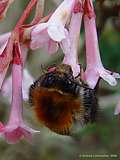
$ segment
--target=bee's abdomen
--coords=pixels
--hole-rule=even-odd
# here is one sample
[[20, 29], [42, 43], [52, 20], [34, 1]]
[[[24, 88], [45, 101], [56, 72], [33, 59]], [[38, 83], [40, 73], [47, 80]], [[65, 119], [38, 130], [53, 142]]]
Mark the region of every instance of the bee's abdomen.
[[41, 88], [34, 88], [31, 93], [32, 98], [32, 102], [33, 102], [35, 107], [34, 108], [36, 115], [39, 121], [45, 125], [53, 131], [54, 131], [57, 133], [67, 135], [70, 133], [71, 128], [73, 124], [73, 113], [80, 112], [78, 111], [83, 110], [83, 107], [81, 105], [81, 103], [78, 98], [73, 97], [71, 94], [66, 94], [51, 88], [48, 89], [44, 87], [39, 87]]

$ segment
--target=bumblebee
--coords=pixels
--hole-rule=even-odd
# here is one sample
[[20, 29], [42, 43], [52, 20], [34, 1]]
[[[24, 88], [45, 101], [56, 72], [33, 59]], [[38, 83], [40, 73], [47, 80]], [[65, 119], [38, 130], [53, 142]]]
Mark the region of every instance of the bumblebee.
[[89, 88], [89, 87], [79, 76], [75, 78], [72, 71], [71, 66], [64, 64], [57, 65], [59, 66], [49, 68], [46, 73], [45, 73], [38, 78], [30, 87], [29, 92], [29, 101], [32, 106], [34, 106], [34, 110], [39, 122], [43, 124], [50, 129], [50, 130], [62, 135], [70, 135], [75, 132], [74, 131], [76, 125], [78, 129], [83, 126], [89, 122], [93, 122], [96, 120], [97, 106], [97, 99], [95, 94], [95, 90]]

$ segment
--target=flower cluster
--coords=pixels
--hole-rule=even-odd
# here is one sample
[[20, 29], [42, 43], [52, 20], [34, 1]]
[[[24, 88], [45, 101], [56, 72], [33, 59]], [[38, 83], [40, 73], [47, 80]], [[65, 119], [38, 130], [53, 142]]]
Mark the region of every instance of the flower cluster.
[[[51, 54], [56, 53], [60, 46], [63, 51], [64, 55], [63, 63], [68, 64], [72, 67], [73, 73], [75, 77], [80, 74], [80, 67], [78, 59], [78, 50], [80, 31], [82, 19], [84, 21], [85, 35], [86, 57], [86, 68], [82, 78], [88, 83], [89, 87], [94, 88], [98, 82], [99, 78], [103, 78], [106, 81], [112, 86], [117, 85], [116, 78], [120, 78], [120, 74], [112, 72], [104, 68], [101, 61], [99, 50], [95, 18], [95, 14], [92, 0], [64, 0], [57, 8], [54, 12], [45, 17], [42, 17], [43, 13], [44, 5], [44, 0], [31, 0], [23, 13], [23, 14], [13, 30], [0, 36], [0, 89], [2, 94], [9, 97], [11, 102], [11, 106], [10, 117], [8, 122], [5, 126], [0, 122], [0, 132], [1, 136], [5, 138], [9, 143], [15, 143], [19, 141], [23, 136], [30, 141], [33, 133], [39, 132], [28, 127], [24, 122], [22, 116], [22, 101], [28, 99], [28, 92], [29, 84], [32, 83], [33, 79], [29, 73], [25, 68], [24, 70], [28, 50], [29, 48], [33, 50], [40, 48], [45, 48], [47, 53]], [[3, 18], [9, 6], [13, 0], [0, 0], [0, 17]], [[36, 5], [36, 11], [35, 16], [33, 20], [30, 24], [25, 25], [24, 22], [30, 13], [34, 5]], [[12, 72], [11, 76], [6, 79], [6, 74], [8, 70], [10, 65], [12, 65]], [[120, 106], [117, 111], [120, 110]]]

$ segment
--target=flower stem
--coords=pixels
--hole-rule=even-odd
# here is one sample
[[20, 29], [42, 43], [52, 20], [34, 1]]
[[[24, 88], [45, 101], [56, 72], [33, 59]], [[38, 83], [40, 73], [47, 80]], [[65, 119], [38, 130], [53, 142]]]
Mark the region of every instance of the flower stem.
[[35, 15], [32, 22], [31, 23], [32, 25], [38, 23], [41, 19], [43, 16], [44, 9], [44, 5], [45, 1], [44, 3], [45, 0], [38, 0], [36, 6]]
[[36, 4], [38, 0], [31, 0], [25, 9], [22, 15], [18, 21], [14, 29], [15, 30], [17, 30], [24, 22], [28, 17], [31, 11]]

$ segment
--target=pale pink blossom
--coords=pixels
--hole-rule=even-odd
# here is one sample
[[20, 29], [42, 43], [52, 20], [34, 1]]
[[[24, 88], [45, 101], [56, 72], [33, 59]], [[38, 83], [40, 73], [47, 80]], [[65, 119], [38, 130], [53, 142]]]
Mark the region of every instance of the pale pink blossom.
[[69, 64], [72, 68], [73, 72], [73, 75], [76, 76], [80, 73], [80, 66], [78, 62], [78, 50], [79, 38], [81, 25], [82, 17], [83, 13], [81, 12], [77, 12], [79, 13], [72, 13], [71, 21], [70, 23], [69, 32], [66, 32], [66, 36], [67, 38], [62, 41], [61, 44], [61, 48], [63, 49], [64, 55], [63, 63], [65, 64]]
[[120, 114], [120, 101], [119, 101], [115, 109], [115, 115], [116, 115]]
[[[10, 37], [10, 35], [9, 34], [7, 38], [1, 40], [2, 44], [0, 52], [0, 89], [3, 84], [6, 74], [10, 64], [12, 64], [12, 100], [11, 105], [10, 116], [8, 121], [6, 125], [3, 125], [0, 121], [0, 134], [8, 143], [12, 143], [13, 144], [19, 142], [19, 140], [23, 137], [24, 137], [29, 141], [31, 142], [32, 137], [33, 133], [39, 132], [29, 127], [24, 123], [22, 115], [23, 113], [23, 109], [22, 105], [23, 101], [22, 88], [23, 70], [23, 66], [24, 67], [28, 49], [21, 45], [20, 42], [22, 34], [21, 30], [20, 29], [21, 26], [26, 19], [28, 15], [28, 14], [37, 1], [33, 0], [35, 1], [30, 1], [29, 6], [28, 4], [27, 8], [22, 16], [16, 25]], [[13, 0], [8, 0], [6, 1], [2, 1], [1, 0], [0, 5], [3, 3], [1, 2], [7, 2], [7, 7], [6, 5], [4, 12]], [[22, 55], [22, 53], [24, 54], [26, 55]], [[6, 12], [2, 13], [4, 14]], [[0, 7], [1, 10], [1, 6]], [[8, 41], [7, 39], [8, 37]]]
[[[4, 126], [2, 132], [1, 130], [1, 135], [4, 137], [7, 142], [13, 144], [19, 142], [20, 139], [24, 137], [29, 141], [31, 142], [32, 136], [32, 134], [37, 132], [39, 131], [34, 130], [26, 125], [23, 120], [22, 115], [23, 110], [22, 105], [22, 68], [23, 70], [22, 65], [17, 64], [13, 64], [12, 71], [12, 101], [10, 115], [9, 121], [8, 121], [7, 125]], [[16, 58], [14, 62], [18, 61]]]
[[36, 25], [33, 29], [31, 33], [31, 42], [30, 46], [32, 49], [36, 49], [41, 47], [45, 47], [49, 53], [53, 53], [57, 51], [58, 47], [58, 43], [56, 42], [61, 42], [62, 40], [66, 38], [65, 31], [66, 33], [65, 25], [68, 19], [71, 14], [72, 10], [74, 6], [75, 0], [64, 0], [55, 11], [52, 15], [48, 21], [49, 22], [44, 23], [40, 23]]
[[[117, 73], [113, 73], [110, 71], [104, 68], [101, 61], [99, 50], [97, 34], [96, 27], [95, 18], [94, 14], [90, 14], [92, 16], [88, 16], [87, 13], [84, 17], [85, 34], [86, 48], [86, 62], [87, 64], [85, 72], [85, 79], [91, 88], [93, 88], [95, 87], [97, 82], [100, 77], [102, 78], [110, 84], [110, 85], [114, 86], [118, 83], [117, 82], [115, 78], [120, 78], [120, 75]], [[91, 3], [91, 7], [93, 6], [92, 4], [92, 0], [87, 0]], [[90, 12], [91, 13], [91, 9]], [[87, 12], [89, 13], [89, 11]]]

